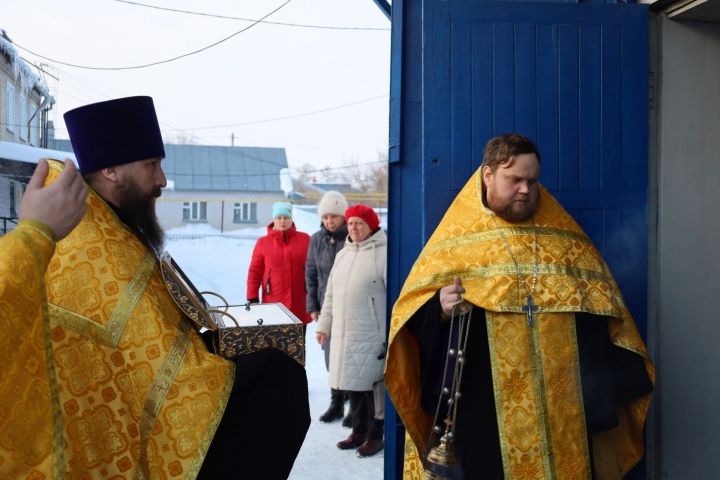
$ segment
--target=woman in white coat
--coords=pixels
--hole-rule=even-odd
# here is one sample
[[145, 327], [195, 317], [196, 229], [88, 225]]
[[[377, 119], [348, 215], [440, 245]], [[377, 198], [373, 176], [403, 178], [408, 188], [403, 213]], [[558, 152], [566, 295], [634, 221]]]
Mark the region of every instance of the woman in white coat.
[[331, 271], [317, 329], [317, 341], [322, 345], [331, 334], [329, 377], [330, 388], [348, 391], [352, 424], [352, 432], [349, 437], [336, 445], [341, 449], [357, 448], [358, 457], [373, 455], [383, 448], [384, 409], [384, 391], [383, 374], [386, 334], [386, 280], [387, 238], [373, 209], [363, 205], [357, 205], [347, 209], [345, 216], [349, 233], [344, 247], [338, 253]]

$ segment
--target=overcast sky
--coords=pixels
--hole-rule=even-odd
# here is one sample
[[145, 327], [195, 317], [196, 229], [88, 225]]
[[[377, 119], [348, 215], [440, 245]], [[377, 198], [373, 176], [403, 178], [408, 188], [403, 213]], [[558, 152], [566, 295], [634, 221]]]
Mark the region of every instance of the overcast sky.
[[[90, 67], [129, 67], [162, 61], [204, 48], [250, 26], [253, 22], [159, 10], [117, 0], [3, 0], [0, 24], [25, 59], [36, 62], [57, 78], [45, 77], [57, 101], [49, 117], [55, 121], [57, 137], [68, 138], [61, 114], [80, 105], [129, 95], [151, 95], [154, 100], [166, 143], [185, 138], [199, 144], [230, 145], [233, 132], [236, 145], [285, 147], [291, 168], [307, 163], [321, 167], [376, 162], [379, 153], [387, 150], [390, 46], [390, 23], [372, 0], [289, 0], [256, 0], [137, 0], [145, 5], [256, 20], [279, 8], [265, 21], [315, 26], [372, 28], [377, 29], [327, 29], [260, 23], [203, 52], [155, 66], [125, 70], [91, 70], [64, 65], [34, 56], [20, 46], [53, 60]], [[329, 111], [276, 121], [266, 121], [320, 110]]]

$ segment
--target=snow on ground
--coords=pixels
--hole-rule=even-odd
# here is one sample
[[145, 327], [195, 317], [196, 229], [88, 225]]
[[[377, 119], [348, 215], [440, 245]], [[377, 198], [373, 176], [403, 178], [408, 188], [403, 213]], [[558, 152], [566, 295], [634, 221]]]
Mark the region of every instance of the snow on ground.
[[[355, 456], [354, 450], [344, 451], [337, 449], [336, 443], [350, 435], [350, 429], [341, 427], [340, 420], [327, 425], [317, 420], [329, 405], [330, 394], [322, 349], [315, 341], [315, 323], [309, 325], [307, 333], [306, 361], [311, 415], [311, 424], [289, 480], [337, 480], [351, 478], [355, 480], [377, 480], [383, 478], [383, 451], [373, 457], [360, 459]], [[224, 238], [219, 231], [205, 225], [191, 225], [183, 228], [168, 230], [168, 234], [204, 234], [217, 236], [188, 240], [168, 240], [166, 247], [177, 263], [200, 291], [212, 291], [220, 294], [231, 304], [240, 304], [245, 302], [246, 281], [248, 269], [255, 241]], [[321, 221], [315, 213], [295, 207], [292, 214], [298, 230], [311, 234], [318, 230]], [[263, 235], [267, 231], [263, 228], [234, 231], [228, 234]], [[208, 301], [213, 304], [213, 298], [208, 296]]]

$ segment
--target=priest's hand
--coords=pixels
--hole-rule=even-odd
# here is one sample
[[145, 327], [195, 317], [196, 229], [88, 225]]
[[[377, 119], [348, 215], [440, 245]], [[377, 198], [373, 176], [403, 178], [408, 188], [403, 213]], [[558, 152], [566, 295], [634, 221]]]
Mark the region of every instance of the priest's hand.
[[317, 332], [316, 335], [316, 339], [319, 344], [322, 345], [324, 344], [327, 338], [327, 335], [321, 332]]
[[439, 298], [443, 316], [448, 318], [451, 316], [453, 307], [458, 304], [462, 303], [463, 299], [463, 294], [465, 291], [460, 277], [455, 276], [453, 284], [441, 288]]
[[46, 159], [40, 159], [23, 196], [20, 210], [19, 219], [32, 219], [47, 225], [55, 235], [55, 241], [63, 238], [79, 223], [87, 208], [86, 201], [88, 190], [87, 185], [76, 169], [74, 163], [69, 159], [65, 161], [65, 167], [57, 180], [49, 186], [43, 186], [49, 170], [49, 166]]

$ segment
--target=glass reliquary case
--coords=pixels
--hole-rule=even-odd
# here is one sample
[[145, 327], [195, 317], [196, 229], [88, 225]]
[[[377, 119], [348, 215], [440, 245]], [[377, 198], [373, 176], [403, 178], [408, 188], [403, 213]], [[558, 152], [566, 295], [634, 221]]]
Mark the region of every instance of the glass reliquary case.
[[[220, 295], [214, 292], [199, 291], [167, 252], [162, 255], [160, 263], [163, 279], [170, 294], [176, 304], [201, 332], [208, 330], [212, 331], [212, 345], [216, 353], [228, 359], [233, 359], [239, 355], [250, 354], [268, 348], [275, 348], [282, 351], [304, 367], [305, 361], [305, 348], [302, 322], [282, 304], [278, 303], [231, 305]], [[219, 301], [219, 305], [210, 305], [204, 296], [214, 297]]]

